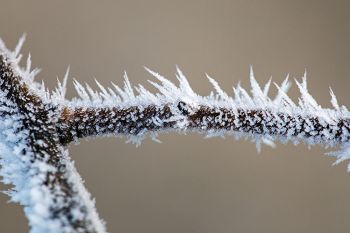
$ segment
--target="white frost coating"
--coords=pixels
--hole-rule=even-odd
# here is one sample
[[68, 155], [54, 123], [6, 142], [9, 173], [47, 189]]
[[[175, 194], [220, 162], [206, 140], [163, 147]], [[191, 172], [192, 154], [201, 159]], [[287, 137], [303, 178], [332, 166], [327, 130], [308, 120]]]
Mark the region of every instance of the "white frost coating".
[[[89, 213], [92, 224], [95, 228], [97, 232], [101, 233], [106, 232], [104, 222], [101, 222], [95, 208], [95, 202], [93, 199], [91, 202], [91, 195], [86, 189], [83, 184], [83, 181], [76, 169], [74, 165], [74, 162], [71, 161], [68, 155], [68, 150], [62, 149], [62, 156], [64, 159], [67, 166], [67, 168], [68, 172], [67, 177], [69, 177], [69, 182], [76, 184], [76, 190], [78, 193], [77, 197], [81, 199], [80, 201], [85, 204], [83, 205], [87, 208], [86, 212]], [[86, 213], [81, 212], [79, 208], [75, 209], [73, 214], [74, 218], [78, 219], [82, 219]]]
[[[91, 223], [88, 228], [90, 233], [92, 229], [97, 233], [102, 233], [106, 232], [104, 224], [99, 218], [96, 211], [92, 200], [74, 166], [72, 161], [68, 158], [68, 152], [60, 145], [59, 150], [60, 163], [65, 169], [64, 177], [73, 189], [72, 203], [78, 203], [71, 210], [70, 216], [64, 216], [58, 214], [58, 217], [53, 216], [52, 209], [56, 210], [67, 206], [66, 200], [60, 186], [52, 185], [53, 190], [48, 186], [43, 184], [47, 178], [47, 174], [53, 174], [57, 172], [57, 168], [47, 162], [47, 157], [38, 160], [29, 143], [29, 132], [22, 123], [24, 118], [23, 114], [13, 102], [6, 97], [8, 91], [0, 89], [0, 166], [1, 164], [0, 174], [4, 183], [13, 185], [13, 189], [5, 192], [11, 197], [11, 201], [16, 202], [24, 206], [24, 211], [28, 219], [31, 228], [30, 233], [65, 233], [86, 232], [82, 229], [78, 230], [70, 224], [71, 222], [70, 218], [79, 221], [87, 221]], [[0, 55], [5, 56], [12, 65], [13, 71], [23, 79], [22, 81], [29, 86], [30, 91], [41, 97], [45, 101], [51, 101], [57, 104], [63, 103], [68, 75], [68, 70], [62, 85], [60, 82], [58, 87], [52, 94], [47, 91], [43, 85], [35, 82], [33, 78], [37, 74], [37, 70], [31, 70], [31, 65], [30, 54], [28, 57], [25, 69], [20, 68], [18, 64], [21, 57], [19, 53], [26, 36], [22, 36], [14, 52], [8, 50], [0, 38]], [[43, 140], [36, 140], [35, 144], [43, 147], [47, 146]], [[0, 84], [2, 85], [5, 80], [1, 80], [2, 74], [0, 76]], [[56, 118], [52, 115], [52, 119]]]
[[[69, 67], [62, 82], [58, 81], [58, 87], [50, 93], [43, 84], [33, 80], [39, 69], [31, 70], [31, 59], [29, 54], [25, 68], [21, 68], [19, 64], [21, 57], [20, 50], [26, 37], [22, 36], [14, 52], [7, 49], [0, 39], [0, 54], [4, 54], [12, 64], [15, 73], [21, 77], [31, 92], [38, 96], [46, 103], [50, 103], [60, 109], [67, 107], [72, 109], [79, 108], [120, 108], [137, 107], [141, 109], [151, 105], [156, 107], [169, 106], [173, 115], [167, 122], [175, 121], [174, 129], [181, 132], [192, 130], [207, 133], [206, 137], [232, 135], [236, 138], [249, 138], [256, 142], [257, 151], [261, 151], [261, 143], [274, 147], [274, 141], [279, 140], [283, 142], [291, 141], [296, 144], [302, 142], [312, 145], [317, 143], [327, 147], [341, 146], [340, 151], [328, 153], [336, 158], [335, 165], [350, 158], [349, 130], [344, 126], [337, 124], [342, 120], [349, 120], [350, 114], [345, 106], [340, 106], [332, 90], [330, 92], [333, 109], [322, 108], [307, 90], [306, 77], [306, 72], [301, 82], [295, 81], [302, 96], [297, 105], [286, 95], [291, 85], [287, 76], [281, 85], [274, 83], [278, 91], [276, 98], [270, 98], [268, 94], [271, 84], [271, 79], [261, 88], [255, 78], [252, 66], [250, 72], [251, 95], [239, 84], [233, 88], [233, 97], [225, 92], [214, 79], [206, 75], [216, 92], [206, 96], [201, 96], [194, 92], [182, 71], [177, 67], [178, 86], [159, 74], [145, 67], [145, 68], [158, 82], [148, 81], [158, 89], [159, 93], [152, 93], [140, 85], [133, 88], [124, 72], [124, 87], [122, 88], [112, 83], [112, 87], [103, 87], [96, 79], [96, 84], [99, 90], [94, 90], [88, 84], [83, 85], [75, 80], [74, 85], [79, 97], [71, 100], [66, 99], [66, 89], [69, 72]], [[14, 190], [9, 192], [12, 200], [20, 203], [25, 206], [25, 212], [32, 227], [31, 233], [56, 232], [74, 232], [70, 229], [64, 229], [62, 223], [67, 220], [51, 220], [49, 206], [52, 206], [52, 195], [46, 186], [41, 185], [47, 172], [54, 172], [56, 168], [44, 162], [30, 162], [33, 153], [27, 145], [28, 132], [22, 129], [21, 120], [21, 115], [15, 105], [6, 99], [6, 93], [0, 91], [0, 154], [1, 173], [4, 183], [14, 185]], [[250, 126], [260, 122], [262, 117], [265, 123], [273, 122], [277, 124], [276, 129], [277, 133], [272, 135], [230, 130], [224, 127], [230, 120], [222, 109], [238, 114], [239, 110], [246, 113], [261, 110], [266, 114], [261, 116], [256, 115], [247, 117]], [[94, 205], [65, 149], [60, 147], [62, 163], [66, 164], [68, 181], [74, 184], [79, 197], [86, 207], [89, 214], [89, 218], [98, 232], [105, 232], [104, 226], [99, 219], [95, 210]], [[189, 129], [190, 120], [186, 116], [194, 113], [202, 106], [215, 110], [216, 116], [204, 115], [199, 129]], [[144, 129], [134, 135], [130, 130], [129, 141], [139, 143], [148, 130]], [[151, 119], [153, 125], [161, 127], [166, 122], [156, 116]], [[73, 218], [79, 219], [83, 218], [81, 209], [75, 208], [72, 214]], [[311, 117], [317, 118], [318, 124], [325, 127], [322, 132], [317, 131]], [[150, 135], [152, 139], [159, 142], [156, 131], [150, 131]], [[236, 117], [233, 122], [237, 128], [244, 123]], [[136, 117], [131, 113], [127, 117], [133, 122], [138, 122]], [[213, 129], [208, 126], [213, 122], [223, 129]], [[262, 132], [269, 132], [266, 124], [262, 126]], [[38, 145], [46, 146], [44, 141], [36, 141]], [[340, 140], [336, 140], [336, 132], [342, 136]], [[96, 125], [96, 130], [100, 131], [100, 126]], [[108, 128], [114, 128], [112, 123]], [[289, 114], [282, 116], [278, 113]], [[22, 154], [26, 150], [25, 156]]]
[[[45, 177], [46, 171], [54, 170], [55, 168], [45, 163], [30, 163], [31, 153], [30, 151], [24, 156], [22, 153], [23, 150], [28, 150], [26, 143], [27, 133], [21, 129], [20, 133], [16, 132], [21, 126], [19, 119], [20, 115], [15, 114], [5, 117], [0, 117], [0, 159], [1, 168], [0, 173], [5, 184], [10, 184], [14, 185], [13, 190], [8, 192], [12, 201], [17, 202], [24, 206], [26, 215], [32, 228], [31, 233], [58, 232], [62, 232], [58, 221], [50, 221], [49, 215], [51, 210], [47, 209], [52, 205], [52, 200], [50, 194], [50, 192], [46, 186], [41, 185]], [[13, 108], [12, 112], [17, 110]]]
[[[1, 167], [0, 174], [3, 178], [3, 183], [10, 184], [14, 186], [13, 190], [6, 192], [11, 196], [11, 200], [25, 206], [24, 210], [31, 227], [31, 233], [52, 233], [75, 232], [62, 224], [65, 220], [57, 219], [52, 219], [50, 208], [60, 203], [53, 203], [54, 199], [48, 187], [42, 184], [48, 171], [55, 171], [55, 168], [43, 162], [38, 161], [34, 163], [31, 162], [32, 154], [26, 144], [27, 133], [25, 131], [15, 132], [22, 126], [19, 122], [18, 115], [15, 114], [10, 117], [0, 117], [0, 163]], [[98, 227], [98, 232], [105, 232], [104, 225], [100, 222], [95, 209], [94, 204], [91, 200], [90, 194], [86, 190], [82, 184], [82, 180], [68, 157], [67, 151], [62, 149], [62, 156], [65, 160], [64, 162], [67, 166], [69, 181], [76, 184], [77, 192], [79, 193], [78, 197], [83, 199], [81, 201], [86, 204], [88, 211], [91, 215], [94, 226]], [[77, 207], [72, 214], [73, 218], [82, 219], [82, 214]], [[28, 150], [27, 154], [23, 155], [22, 150]], [[61, 204], [66, 205], [63, 201]]]

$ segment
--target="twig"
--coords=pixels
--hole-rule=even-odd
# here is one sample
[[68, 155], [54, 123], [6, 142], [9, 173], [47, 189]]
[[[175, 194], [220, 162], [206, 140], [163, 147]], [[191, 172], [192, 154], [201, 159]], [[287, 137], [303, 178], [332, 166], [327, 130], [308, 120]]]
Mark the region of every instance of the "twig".
[[328, 147], [341, 146], [341, 150], [329, 154], [336, 157], [336, 164], [350, 157], [350, 114], [346, 107], [338, 105], [335, 95], [331, 92], [331, 99], [334, 109], [323, 109], [312, 97], [307, 90], [306, 73], [301, 83], [295, 81], [302, 95], [298, 106], [288, 97], [287, 92], [290, 86], [288, 78], [280, 85], [275, 84], [278, 89], [278, 95], [273, 99], [268, 97], [271, 80], [261, 89], [251, 69], [250, 78], [252, 88], [250, 96], [239, 84], [234, 90], [234, 98], [223, 91], [214, 79], [208, 77], [217, 93], [202, 97], [194, 92], [182, 72], [177, 68], [178, 86], [156, 73], [146, 68], [159, 82], [150, 82], [159, 90], [159, 94], [152, 94], [140, 85], [133, 89], [125, 73], [124, 89], [113, 84], [113, 88], [105, 88], [97, 82], [100, 90], [95, 92], [89, 85], [84, 86], [75, 80], [75, 87], [80, 97], [69, 101], [65, 97], [68, 74], [53, 92], [47, 91], [44, 85], [33, 81], [37, 70], [31, 70], [29, 56], [25, 70], [18, 65], [21, 56], [19, 52], [24, 40], [23, 36], [14, 52], [8, 50], [0, 40], [0, 143], [1, 173], [5, 183], [14, 185], [13, 191], [8, 192], [12, 200], [23, 205], [33, 233], [50, 232], [105, 232], [104, 224], [99, 218], [92, 201], [72, 163], [65, 148], [70, 143], [88, 137], [98, 137], [108, 135], [124, 135], [138, 145], [147, 134], [157, 141], [157, 133], [167, 131], [178, 131], [182, 132], [193, 131], [212, 136], [232, 135], [238, 138], [249, 138], [255, 140], [259, 152], [263, 143], [274, 146], [274, 141], [278, 140], [284, 142], [291, 141], [296, 144], [302, 142], [311, 145], [318, 144]]

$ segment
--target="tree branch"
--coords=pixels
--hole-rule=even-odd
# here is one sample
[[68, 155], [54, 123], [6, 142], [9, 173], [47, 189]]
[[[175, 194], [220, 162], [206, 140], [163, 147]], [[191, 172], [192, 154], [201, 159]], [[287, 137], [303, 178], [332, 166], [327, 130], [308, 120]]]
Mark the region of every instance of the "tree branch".
[[[274, 140], [301, 142], [305, 142], [309, 144], [317, 144], [333, 146], [349, 142], [350, 136], [350, 118], [342, 118], [328, 122], [318, 115], [306, 115], [278, 112], [274, 112], [268, 109], [234, 109], [221, 107], [205, 106], [199, 106], [195, 107], [179, 100], [176, 106], [171, 107], [172, 103], [168, 103], [161, 107], [153, 105], [140, 108], [136, 106], [132, 107], [122, 108], [107, 107], [66, 109], [60, 118], [57, 125], [61, 143], [66, 144], [86, 137], [110, 135], [132, 135], [136, 137], [140, 137], [149, 132], [159, 132], [173, 130], [193, 131], [205, 134], [228, 134], [252, 137], [258, 140], [265, 137]], [[181, 119], [181, 125], [174, 119]], [[190, 112], [185, 109], [193, 109]]]
[[217, 82], [208, 76], [217, 94], [201, 97], [193, 91], [184, 75], [177, 69], [178, 86], [156, 73], [146, 68], [159, 82], [150, 81], [160, 92], [156, 94], [151, 93], [142, 86], [132, 87], [125, 73], [124, 89], [112, 84], [114, 88], [105, 88], [97, 82], [100, 90], [96, 91], [87, 85], [85, 87], [76, 81], [75, 86], [79, 97], [69, 101], [65, 97], [68, 71], [64, 79], [53, 92], [46, 91], [45, 86], [33, 81], [37, 70], [31, 70], [29, 57], [25, 70], [18, 65], [20, 59], [19, 50], [25, 39], [21, 39], [14, 52], [8, 50], [0, 40], [0, 153], [1, 173], [5, 183], [15, 185], [9, 194], [13, 200], [23, 205], [33, 233], [62, 232], [105, 232], [104, 224], [99, 218], [92, 201], [65, 148], [69, 143], [88, 137], [111, 135], [124, 135], [137, 144], [148, 134], [156, 141], [157, 133], [167, 131], [196, 132], [212, 136], [234, 135], [237, 139], [242, 137], [254, 139], [259, 152], [262, 143], [273, 145], [276, 140], [284, 142], [291, 141], [296, 144], [302, 142], [310, 145], [319, 144], [326, 147], [341, 146], [341, 151], [329, 153], [337, 158], [335, 164], [350, 158], [350, 114], [346, 107], [338, 105], [335, 95], [331, 92], [331, 99], [334, 109], [326, 109], [321, 107], [308, 92], [305, 75], [302, 82], [296, 82], [301, 94], [301, 100], [297, 106], [287, 95], [290, 84], [287, 78], [280, 86], [276, 84], [278, 95], [273, 99], [268, 96], [271, 80], [262, 88], [258, 85], [251, 68], [250, 79], [252, 89], [250, 95], [239, 85], [233, 89], [234, 97], [230, 96], [221, 89]]
[[105, 232], [104, 227], [95, 210], [94, 205], [65, 149], [59, 142], [59, 137], [55, 126], [57, 122], [61, 107], [56, 104], [45, 101], [28, 86], [25, 79], [20, 76], [15, 63], [11, 57], [12, 53], [5, 53], [0, 48], [0, 91], [1, 95], [0, 102], [1, 112], [0, 120], [1, 142], [0, 147], [1, 163], [2, 167], [1, 174], [4, 178], [4, 183], [14, 184], [14, 189], [9, 193], [13, 200], [25, 206], [25, 212], [33, 233], [50, 232]]

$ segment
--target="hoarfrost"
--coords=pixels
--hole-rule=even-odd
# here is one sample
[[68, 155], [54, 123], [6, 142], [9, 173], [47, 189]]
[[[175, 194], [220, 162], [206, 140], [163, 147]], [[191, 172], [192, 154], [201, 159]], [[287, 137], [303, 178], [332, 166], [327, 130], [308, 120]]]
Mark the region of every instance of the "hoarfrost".
[[145, 136], [149, 135], [154, 141], [159, 142], [158, 133], [173, 131], [181, 133], [196, 132], [204, 134], [208, 137], [217, 137], [232, 136], [237, 139], [249, 139], [255, 142], [257, 150], [264, 144], [274, 147], [277, 140], [283, 143], [290, 141], [295, 144], [302, 142], [310, 146], [318, 144], [327, 148], [340, 146], [340, 151], [328, 153], [336, 158], [335, 165], [350, 158], [350, 114], [345, 106], [340, 106], [332, 90], [330, 92], [333, 109], [322, 108], [307, 90], [306, 71], [301, 82], [295, 81], [302, 96], [296, 105], [287, 94], [290, 87], [289, 76], [279, 85], [274, 83], [278, 91], [276, 98], [270, 98], [268, 94], [271, 84], [271, 79], [261, 87], [255, 77], [252, 67], [250, 67], [250, 79], [251, 89], [250, 94], [239, 84], [233, 88], [233, 94], [226, 93], [214, 79], [206, 75], [216, 92], [206, 96], [201, 96], [194, 92], [182, 71], [176, 66], [177, 85], [159, 74], [144, 67], [157, 81], [148, 81], [158, 89], [158, 93], [152, 93], [140, 84], [133, 88], [125, 71], [124, 86], [120, 87], [112, 83], [110, 87], [104, 87], [96, 80], [97, 90], [73, 80], [78, 96], [70, 100], [65, 97], [69, 73], [69, 67], [62, 81], [58, 81], [58, 87], [51, 92], [45, 88], [45, 84], [34, 81], [39, 69], [31, 69], [31, 59], [29, 54], [25, 68], [18, 66], [21, 58], [20, 50], [25, 40], [23, 35], [13, 52], [7, 49], [0, 39], [0, 172], [4, 183], [14, 185], [13, 190], [7, 192], [12, 200], [23, 205], [30, 224], [32, 233], [51, 232], [105, 232], [104, 224], [98, 217], [92, 201], [65, 148], [70, 142], [77, 142], [84, 137], [107, 136], [126, 136], [129, 142], [139, 145]]
[[95, 209], [94, 204], [72, 162], [68, 156], [68, 152], [59, 142], [59, 138], [56, 132], [55, 125], [57, 123], [61, 104], [65, 94], [68, 71], [64, 82], [52, 94], [48, 92], [43, 84], [36, 83], [33, 78], [37, 72], [30, 70], [31, 65], [30, 56], [28, 57], [26, 68], [22, 69], [18, 65], [21, 56], [19, 53], [24, 41], [22, 36], [13, 53], [7, 49], [0, 40], [0, 163], [1, 167], [0, 174], [4, 183], [13, 185], [12, 189], [6, 192], [11, 197], [11, 201], [16, 202], [24, 206], [24, 211], [29, 221], [32, 233], [39, 233], [106, 232], [104, 224], [99, 218]]

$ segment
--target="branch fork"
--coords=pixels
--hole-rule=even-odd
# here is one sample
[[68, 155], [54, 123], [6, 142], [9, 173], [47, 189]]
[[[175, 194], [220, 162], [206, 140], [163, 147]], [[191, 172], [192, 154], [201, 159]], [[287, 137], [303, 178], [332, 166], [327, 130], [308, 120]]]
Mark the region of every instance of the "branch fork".
[[160, 92], [155, 94], [150, 92], [141, 85], [133, 87], [124, 73], [124, 89], [112, 83], [112, 87], [106, 88], [97, 82], [98, 92], [89, 86], [73, 82], [79, 97], [72, 100], [65, 99], [68, 70], [63, 81], [52, 93], [33, 79], [39, 70], [32, 70], [29, 55], [25, 69], [19, 66], [21, 48], [24, 42], [23, 36], [14, 51], [9, 51], [1, 40], [0, 43], [0, 173], [4, 183], [13, 185], [13, 189], [7, 192], [12, 200], [23, 205], [32, 233], [62, 232], [66, 233], [87, 232], [101, 233], [106, 232], [104, 223], [98, 216], [94, 203], [85, 187], [68, 154], [67, 145], [88, 137], [100, 137], [108, 135], [125, 136], [138, 145], [147, 134], [156, 140], [158, 133], [167, 131], [196, 132], [210, 136], [232, 135], [236, 138], [249, 138], [255, 140], [258, 152], [262, 143], [273, 146], [275, 141], [298, 143], [302, 142], [311, 145], [318, 144], [327, 147], [340, 146], [342, 150], [328, 154], [337, 158], [335, 165], [350, 158], [350, 114], [346, 107], [339, 105], [333, 92], [331, 90], [331, 101], [333, 109], [322, 108], [308, 92], [305, 75], [302, 82], [295, 81], [302, 95], [297, 105], [286, 95], [291, 85], [287, 77], [281, 85], [275, 84], [278, 90], [277, 96], [273, 99], [268, 96], [271, 79], [262, 89], [255, 79], [253, 70], [250, 71], [251, 95], [239, 85], [233, 88], [233, 97], [224, 92], [215, 80], [207, 76], [217, 93], [202, 97], [195, 93], [182, 72], [177, 68], [177, 77], [179, 85], [174, 84], [154, 71], [145, 68], [158, 82], [150, 81]]

